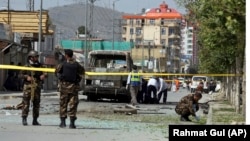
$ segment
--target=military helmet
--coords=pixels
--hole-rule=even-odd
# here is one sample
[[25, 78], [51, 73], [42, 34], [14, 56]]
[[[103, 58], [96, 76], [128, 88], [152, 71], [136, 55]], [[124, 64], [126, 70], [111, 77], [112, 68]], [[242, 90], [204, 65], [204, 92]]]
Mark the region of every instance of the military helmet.
[[30, 52], [29, 50], [28, 57], [32, 57], [39, 56], [38, 52], [37, 51], [31, 50]]

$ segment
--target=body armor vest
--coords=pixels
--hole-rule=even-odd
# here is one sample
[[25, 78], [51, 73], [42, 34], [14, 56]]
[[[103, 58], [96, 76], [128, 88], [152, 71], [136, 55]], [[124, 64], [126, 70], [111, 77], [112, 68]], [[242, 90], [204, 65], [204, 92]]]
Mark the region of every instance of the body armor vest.
[[63, 65], [63, 69], [62, 67], [63, 71], [62, 73], [63, 79], [63, 81], [70, 82], [71, 82], [75, 83], [77, 80], [77, 63], [70, 63], [64, 62]]
[[[36, 80], [40, 81], [40, 76], [44, 73], [41, 71], [33, 71], [33, 73], [31, 73], [30, 71], [31, 75], [33, 74], [33, 76]], [[37, 62], [33, 64], [29, 64], [27, 65], [31, 67], [40, 68], [42, 66], [41, 63]]]

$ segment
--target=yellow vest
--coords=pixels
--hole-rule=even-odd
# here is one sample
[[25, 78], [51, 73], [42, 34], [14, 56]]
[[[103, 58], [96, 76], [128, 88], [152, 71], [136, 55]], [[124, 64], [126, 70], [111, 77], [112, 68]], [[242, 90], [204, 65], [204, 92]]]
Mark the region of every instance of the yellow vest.
[[133, 86], [139, 86], [140, 84], [140, 76], [138, 72], [137, 73], [131, 72], [131, 76], [130, 85]]

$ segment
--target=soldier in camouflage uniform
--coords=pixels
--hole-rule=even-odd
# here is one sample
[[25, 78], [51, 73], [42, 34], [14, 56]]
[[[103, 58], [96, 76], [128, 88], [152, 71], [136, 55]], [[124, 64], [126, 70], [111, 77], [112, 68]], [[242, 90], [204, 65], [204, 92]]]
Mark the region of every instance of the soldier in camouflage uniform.
[[[28, 113], [29, 113], [30, 101], [32, 102], [33, 106], [33, 120], [32, 124], [35, 125], [41, 125], [37, 120], [38, 116], [39, 118], [40, 99], [41, 93], [41, 89], [43, 81], [47, 76], [47, 73], [42, 72], [40, 71], [36, 71], [22, 70], [20, 73], [20, 78], [24, 79], [23, 80], [24, 85], [23, 86], [23, 91], [22, 110], [22, 122], [24, 126], [28, 125], [27, 121]], [[37, 51], [31, 50], [28, 54], [28, 60], [26, 65], [24, 66], [29, 67], [37, 67], [35, 68], [43, 67], [43, 65], [38, 61], [39, 55]]]
[[175, 110], [177, 114], [181, 115], [181, 116], [180, 120], [183, 121], [192, 121], [189, 118], [190, 115], [194, 116], [197, 121], [199, 120], [199, 118], [196, 114], [196, 113], [199, 109], [198, 101], [202, 98], [202, 95], [200, 91], [197, 91], [193, 94], [189, 94], [185, 96], [182, 98], [181, 99], [176, 106]]
[[[66, 60], [62, 63], [58, 65], [55, 71], [55, 75], [58, 77], [59, 81], [60, 102], [60, 109], [59, 114], [61, 121], [60, 125], [58, 125], [62, 128], [67, 126], [65, 121], [67, 117], [67, 114], [70, 118], [70, 123], [69, 128], [76, 128], [75, 124], [75, 120], [78, 118], [76, 116], [78, 103], [79, 101], [78, 96], [78, 92], [80, 88], [79, 83], [81, 80], [83, 74], [84, 76], [85, 71], [84, 67], [82, 67], [78, 62], [77, 63], [73, 57], [73, 51], [69, 49], [65, 49], [65, 56]], [[69, 106], [69, 110], [67, 110], [68, 105]]]

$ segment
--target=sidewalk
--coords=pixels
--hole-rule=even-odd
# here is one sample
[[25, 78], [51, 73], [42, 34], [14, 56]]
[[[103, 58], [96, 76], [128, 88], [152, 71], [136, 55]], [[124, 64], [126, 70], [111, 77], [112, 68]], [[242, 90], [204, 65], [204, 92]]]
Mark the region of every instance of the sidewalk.
[[211, 95], [209, 95], [210, 99], [209, 103], [208, 101], [209, 107], [207, 118], [207, 122], [206, 123], [207, 125], [216, 124], [224, 124], [222, 125], [229, 124], [245, 124], [245, 119], [243, 115], [244, 114], [237, 114], [233, 105], [232, 105], [224, 98], [224, 94], [220, 92], [216, 92]]

